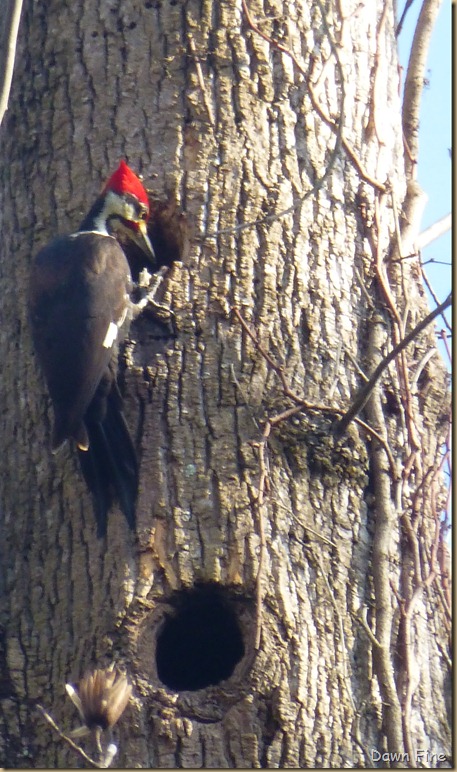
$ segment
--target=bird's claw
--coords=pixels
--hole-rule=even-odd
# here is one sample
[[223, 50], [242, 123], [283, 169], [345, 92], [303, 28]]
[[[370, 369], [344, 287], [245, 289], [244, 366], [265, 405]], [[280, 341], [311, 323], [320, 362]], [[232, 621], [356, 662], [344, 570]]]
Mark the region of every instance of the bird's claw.
[[141, 313], [145, 312], [149, 314], [156, 320], [164, 324], [170, 324], [174, 329], [175, 314], [167, 305], [156, 301], [155, 297], [168, 269], [165, 265], [156, 273], [151, 275], [145, 267], [141, 272], [136, 287], [143, 294], [146, 289], [146, 294], [138, 301], [132, 303], [133, 319], [137, 318]]

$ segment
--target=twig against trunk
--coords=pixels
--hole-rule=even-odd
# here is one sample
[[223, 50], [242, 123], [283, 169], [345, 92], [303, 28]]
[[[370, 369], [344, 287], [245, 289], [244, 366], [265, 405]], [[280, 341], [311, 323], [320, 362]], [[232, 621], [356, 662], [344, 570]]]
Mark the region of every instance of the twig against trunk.
[[49, 713], [38, 703], [36, 707], [42, 716], [65, 743], [75, 751], [85, 761], [93, 768], [104, 768], [104, 765], [98, 763], [85, 753], [86, 752], [61, 730]]
[[447, 308], [451, 305], [452, 299], [452, 293], [450, 293], [446, 299], [415, 326], [392, 350], [379, 364], [367, 382], [363, 385], [349, 409], [343, 417], [337, 424], [335, 430], [335, 434], [337, 437], [342, 435], [351, 421], [352, 421], [367, 403], [375, 386], [382, 374], [395, 357], [400, 353], [438, 316]]

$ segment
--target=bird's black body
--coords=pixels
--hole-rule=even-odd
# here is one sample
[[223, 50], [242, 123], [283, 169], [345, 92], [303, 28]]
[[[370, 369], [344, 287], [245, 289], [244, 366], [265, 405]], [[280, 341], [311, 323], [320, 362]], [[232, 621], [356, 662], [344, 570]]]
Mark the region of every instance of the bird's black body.
[[30, 290], [30, 308], [34, 343], [46, 378], [55, 413], [52, 447], [56, 451], [67, 438], [73, 438], [79, 446], [87, 450], [78, 450], [81, 467], [87, 484], [93, 495], [99, 535], [106, 533], [106, 517], [114, 497], [118, 500], [130, 526], [134, 528], [134, 512], [137, 484], [137, 466], [135, 453], [122, 411], [122, 402], [116, 383], [117, 340], [109, 337], [110, 325], [117, 325], [125, 319], [129, 303], [130, 277], [127, 259], [114, 237], [93, 232], [81, 232], [67, 237], [57, 238], [38, 253], [32, 270]]
[[[135, 449], [122, 411], [122, 400], [116, 381], [119, 333], [129, 319], [131, 283], [129, 264], [120, 244], [110, 232], [116, 232], [116, 223], [125, 236], [132, 227], [132, 239], [141, 245], [145, 205], [129, 192], [118, 194], [107, 187], [107, 192], [98, 199], [76, 233], [55, 239], [37, 254], [31, 271], [29, 295], [30, 316], [34, 345], [46, 379], [55, 414], [52, 447], [55, 452], [68, 438], [75, 441], [84, 478], [93, 496], [98, 536], [106, 535], [108, 512], [114, 500], [118, 502], [131, 528], [135, 526], [135, 504], [138, 486], [138, 469]], [[133, 176], [133, 188], [142, 201], [147, 198], [137, 177], [122, 163], [110, 182], [123, 173]], [[146, 236], [145, 247], [153, 253]]]
[[30, 291], [30, 307], [34, 344], [43, 368], [54, 407], [55, 417], [52, 445], [55, 450], [69, 437], [84, 445], [84, 415], [115, 352], [112, 345], [104, 345], [110, 324], [117, 324], [126, 315], [129, 286], [129, 267], [123, 251], [113, 237], [96, 233], [82, 233], [56, 239], [38, 253], [32, 269]]

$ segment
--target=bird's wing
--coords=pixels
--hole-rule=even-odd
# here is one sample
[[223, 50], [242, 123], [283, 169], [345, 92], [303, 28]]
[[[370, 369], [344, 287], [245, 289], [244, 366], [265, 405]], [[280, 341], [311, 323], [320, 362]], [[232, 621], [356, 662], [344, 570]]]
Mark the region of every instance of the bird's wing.
[[118, 330], [123, 323], [128, 309], [129, 269], [125, 255], [116, 240], [111, 237], [96, 233], [83, 232], [57, 239], [38, 253], [32, 269], [30, 285], [30, 311], [34, 343], [44, 372], [55, 413], [54, 448], [58, 447], [67, 437], [83, 442], [80, 432], [85, 412], [112, 357], [116, 355]]

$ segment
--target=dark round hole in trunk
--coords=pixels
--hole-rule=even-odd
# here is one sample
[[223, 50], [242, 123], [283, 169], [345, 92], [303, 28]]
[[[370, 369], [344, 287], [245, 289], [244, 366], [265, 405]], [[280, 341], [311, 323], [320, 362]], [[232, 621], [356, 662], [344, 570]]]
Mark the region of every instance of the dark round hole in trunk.
[[168, 688], [174, 691], [188, 690], [193, 691], [217, 684], [231, 676], [237, 663], [241, 660], [245, 651], [241, 629], [232, 604], [224, 596], [223, 590], [210, 586], [204, 586], [177, 594], [173, 602], [175, 612], [167, 617], [158, 636], [156, 654], [157, 673], [160, 679]]

